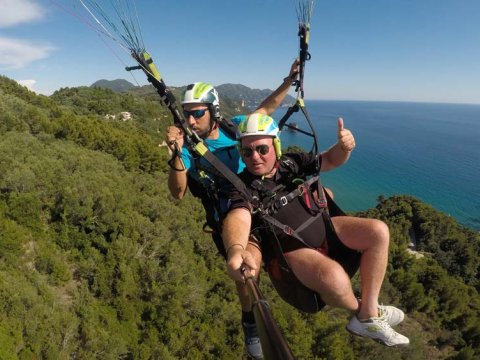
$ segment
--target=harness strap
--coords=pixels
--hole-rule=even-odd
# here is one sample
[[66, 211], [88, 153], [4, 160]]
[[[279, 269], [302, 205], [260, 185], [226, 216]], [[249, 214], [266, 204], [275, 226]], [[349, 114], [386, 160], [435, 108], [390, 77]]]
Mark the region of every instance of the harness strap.
[[[306, 193], [311, 185], [316, 182], [319, 182], [320, 180], [319, 176], [315, 176], [307, 180], [300, 185], [294, 190], [286, 195], [282, 196], [274, 202], [274, 206], [276, 210], [277, 210], [286, 205], [296, 198]], [[320, 193], [319, 196], [319, 203], [318, 205], [322, 208], [327, 208], [327, 203], [323, 196], [321, 199], [325, 201], [320, 201]]]
[[243, 195], [248, 199], [252, 199], [252, 196], [246, 186], [244, 182], [211, 152], [208, 149], [203, 142], [198, 142], [194, 147], [197, 152], [202, 156], [213, 166]]
[[318, 175], [317, 187], [318, 199], [317, 201], [319, 206], [323, 209], [325, 214], [330, 218], [330, 216], [327, 199], [325, 194], [325, 190], [321, 182], [321, 180], [319, 176]]
[[228, 136], [232, 139], [236, 139], [236, 135], [238, 126], [232, 121], [228, 119], [222, 117], [218, 122], [220, 128], [225, 131]]
[[[298, 229], [296, 230], [293, 229], [289, 226], [279, 221], [270, 215], [265, 213], [262, 213], [261, 217], [268, 222], [274, 226], [280, 229], [286, 234], [293, 237], [299, 241], [305, 246], [309, 248], [313, 248], [313, 247], [306, 243], [304, 239], [300, 236]], [[311, 222], [310, 218], [307, 222]], [[312, 217], [313, 220], [316, 217]]]
[[[299, 233], [306, 228], [315, 221], [319, 219], [316, 217], [320, 215], [317, 214], [316, 216], [310, 216], [309, 219], [299, 226], [295, 231]], [[323, 222], [323, 219], [322, 220]]]
[[[224, 176], [216, 167], [212, 166], [208, 166], [204, 164], [202, 164], [200, 160], [202, 156], [195, 156], [196, 154], [195, 153], [191, 155], [193, 155], [196, 168], [200, 171], [202, 171], [206, 173], [206, 174], [210, 174], [214, 176], [224, 178]], [[229, 155], [231, 158], [230, 151], [236, 148], [236, 147], [237, 146], [234, 145], [223, 148], [222, 147], [222, 151], [226, 151]]]

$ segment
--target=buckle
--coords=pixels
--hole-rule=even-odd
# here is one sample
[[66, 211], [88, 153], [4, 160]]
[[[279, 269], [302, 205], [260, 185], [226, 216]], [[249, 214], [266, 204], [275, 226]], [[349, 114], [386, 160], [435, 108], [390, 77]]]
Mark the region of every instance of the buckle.
[[297, 188], [299, 192], [300, 192], [298, 196], [300, 196], [304, 194], [305, 192], [305, 186], [303, 182], [302, 184], [300, 184]]
[[283, 229], [284, 233], [285, 233], [290, 236], [294, 233], [294, 230], [290, 227], [287, 225], [285, 225]]
[[328, 207], [327, 202], [327, 200], [323, 199], [318, 199], [318, 203], [320, 208], [326, 208]]
[[288, 201], [286, 197], [285, 196], [281, 196], [279, 200], [282, 206], [286, 206], [288, 203]]

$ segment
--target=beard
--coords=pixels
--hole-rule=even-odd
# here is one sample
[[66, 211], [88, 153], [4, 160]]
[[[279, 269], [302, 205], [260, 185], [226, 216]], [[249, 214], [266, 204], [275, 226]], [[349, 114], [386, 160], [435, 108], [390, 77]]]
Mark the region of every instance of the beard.
[[205, 130], [200, 129], [196, 129], [194, 128], [195, 133], [202, 139], [206, 139], [210, 133], [211, 132], [210, 129], [203, 129]]
[[201, 139], [205, 139], [209, 137], [212, 132], [213, 131], [218, 127], [218, 123], [216, 122], [212, 123], [214, 124], [210, 123], [209, 126], [205, 129], [206, 128], [202, 129], [197, 127], [193, 127], [192, 129]]

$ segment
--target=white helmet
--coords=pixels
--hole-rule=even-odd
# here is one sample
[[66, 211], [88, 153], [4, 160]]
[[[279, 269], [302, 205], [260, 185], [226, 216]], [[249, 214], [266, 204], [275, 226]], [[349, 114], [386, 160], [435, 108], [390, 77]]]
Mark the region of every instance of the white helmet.
[[201, 82], [197, 82], [187, 86], [187, 87], [183, 94], [181, 104], [207, 104], [210, 111], [212, 115], [213, 119], [218, 120], [221, 118], [219, 104], [219, 97], [217, 92], [215, 88], [211, 85], [207, 83]]
[[215, 106], [219, 106], [219, 97], [217, 92], [215, 88], [211, 85], [207, 83], [200, 82], [196, 82], [187, 86], [187, 87], [183, 94], [181, 104], [198, 103], [211, 104]]

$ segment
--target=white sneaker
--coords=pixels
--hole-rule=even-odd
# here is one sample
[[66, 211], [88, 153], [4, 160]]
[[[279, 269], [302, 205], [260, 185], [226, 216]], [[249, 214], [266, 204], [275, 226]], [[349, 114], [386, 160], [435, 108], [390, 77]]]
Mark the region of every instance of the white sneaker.
[[379, 317], [385, 319], [386, 322], [392, 327], [397, 325], [403, 321], [404, 317], [405, 316], [403, 311], [393, 306], [384, 305], [380, 305], [378, 306], [379, 310]]
[[385, 318], [372, 318], [360, 322], [355, 314], [350, 320], [346, 327], [347, 331], [356, 335], [370, 338], [387, 346], [408, 345], [409, 343], [409, 339], [392, 329], [391, 327]]

